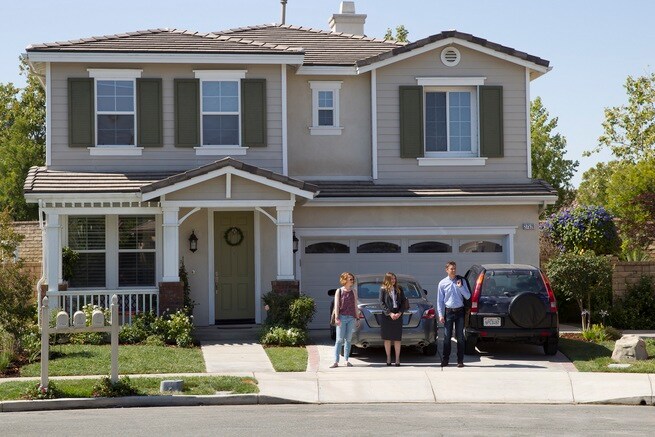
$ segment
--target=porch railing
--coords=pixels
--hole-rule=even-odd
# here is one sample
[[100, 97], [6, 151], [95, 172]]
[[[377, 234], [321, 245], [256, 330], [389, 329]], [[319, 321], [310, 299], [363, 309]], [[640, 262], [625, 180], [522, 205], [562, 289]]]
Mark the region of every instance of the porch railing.
[[118, 299], [119, 323], [122, 325], [132, 323], [133, 316], [144, 313], [152, 312], [159, 316], [159, 294], [158, 290], [122, 290], [93, 290], [89, 291], [79, 290], [73, 290], [61, 291], [56, 298], [58, 299], [59, 307], [70, 315], [72, 324], [72, 318], [75, 312], [82, 309], [85, 305], [96, 305], [103, 308], [109, 308], [111, 304], [111, 296], [117, 295]]

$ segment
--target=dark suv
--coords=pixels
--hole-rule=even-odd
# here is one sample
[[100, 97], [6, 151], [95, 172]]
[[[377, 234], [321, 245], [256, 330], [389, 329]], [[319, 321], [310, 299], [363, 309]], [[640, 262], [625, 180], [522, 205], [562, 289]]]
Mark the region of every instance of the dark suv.
[[511, 264], [486, 264], [472, 266], [464, 276], [472, 292], [470, 313], [466, 320], [465, 327], [466, 354], [475, 354], [477, 341], [515, 341], [543, 345], [544, 351], [547, 355], [556, 355], [558, 348], [559, 328], [557, 306], [554, 294], [546, 276], [541, 270], [531, 265]]

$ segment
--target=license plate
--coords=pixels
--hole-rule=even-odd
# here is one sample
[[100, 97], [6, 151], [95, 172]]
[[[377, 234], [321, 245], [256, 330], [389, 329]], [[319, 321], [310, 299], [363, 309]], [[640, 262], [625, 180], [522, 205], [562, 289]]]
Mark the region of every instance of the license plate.
[[501, 325], [501, 318], [499, 317], [485, 317], [483, 320], [483, 326], [488, 327], [500, 327]]

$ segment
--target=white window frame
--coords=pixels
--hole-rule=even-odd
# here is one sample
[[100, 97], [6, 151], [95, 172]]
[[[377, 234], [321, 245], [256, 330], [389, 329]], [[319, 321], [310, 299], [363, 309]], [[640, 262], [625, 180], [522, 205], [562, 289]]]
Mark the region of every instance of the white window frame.
[[[137, 69], [87, 69], [89, 76], [94, 79], [94, 122], [95, 126], [94, 137], [94, 146], [88, 148], [91, 156], [141, 156], [143, 148], [138, 146], [137, 117], [137, 103], [136, 99], [137, 89], [136, 79], [141, 77], [143, 70]], [[98, 145], [98, 115], [105, 114], [128, 115], [134, 115], [134, 145]], [[98, 81], [105, 81], [132, 81], [134, 93], [133, 96], [133, 111], [98, 111], [98, 96], [97, 89]]]
[[[199, 79], [200, 95], [199, 107], [200, 121], [200, 146], [194, 148], [197, 155], [245, 155], [248, 147], [242, 147], [241, 114], [241, 80], [246, 77], [247, 70], [194, 70], [195, 79]], [[237, 100], [238, 108], [237, 112], [204, 112], [202, 108], [203, 94], [203, 82], [237, 82]], [[232, 145], [204, 145], [204, 134], [203, 121], [204, 115], [237, 115], [238, 119], [238, 144]]]
[[[423, 87], [424, 99], [423, 107], [424, 115], [424, 145], [425, 157], [431, 157], [435, 158], [444, 157], [479, 157], [479, 138], [478, 115], [478, 93], [476, 87]], [[450, 92], [469, 92], [471, 96], [471, 151], [450, 151]], [[445, 151], [426, 151], [426, 142], [427, 138], [426, 134], [427, 124], [425, 119], [427, 111], [426, 108], [427, 94], [433, 92], [442, 92], [446, 93], [446, 110], [447, 146], [449, 150]]]
[[[157, 287], [157, 249], [158, 245], [157, 232], [158, 227], [155, 215], [151, 214], [136, 215], [132, 214], [120, 214], [115, 216], [116, 218], [116, 240], [118, 244], [116, 244], [117, 251], [116, 256], [116, 273], [118, 276], [117, 282], [119, 288], [126, 288]], [[120, 253], [155, 253], [155, 272], [154, 283], [150, 286], [120, 286]], [[140, 217], [152, 217], [155, 221], [155, 247], [151, 249], [120, 249], [120, 217], [129, 217], [127, 216]]]
[[[72, 290], [154, 290], [158, 289], [157, 283], [161, 275], [162, 268], [161, 264], [162, 260], [162, 218], [161, 214], [145, 213], [115, 213], [102, 215], [105, 219], [105, 250], [86, 250], [85, 253], [105, 253], [105, 287], [90, 287], [68, 288]], [[123, 286], [119, 287], [119, 253], [134, 251], [139, 252], [140, 250], [119, 249], [119, 216], [153, 216], [155, 221], [155, 249], [143, 250], [155, 253], [155, 283], [151, 286]], [[77, 217], [96, 216], [98, 214], [73, 214], [65, 216], [62, 239], [68, 246], [68, 231], [69, 217], [73, 216]]]
[[[309, 127], [311, 135], [341, 135], [343, 128], [340, 124], [340, 90], [342, 85], [342, 81], [309, 81], [310, 86], [312, 93], [312, 126]], [[325, 91], [332, 92], [333, 98], [333, 126], [319, 126], [319, 91]]]

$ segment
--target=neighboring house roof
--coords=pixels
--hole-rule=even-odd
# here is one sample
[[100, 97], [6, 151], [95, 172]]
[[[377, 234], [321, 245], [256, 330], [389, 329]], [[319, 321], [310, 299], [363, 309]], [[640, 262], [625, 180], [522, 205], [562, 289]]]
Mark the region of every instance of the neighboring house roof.
[[226, 167], [230, 167], [302, 190], [314, 193], [319, 192], [316, 185], [295, 179], [230, 158], [225, 158], [185, 172], [116, 173], [75, 172], [50, 170], [45, 167], [32, 167], [29, 171], [24, 186], [24, 194], [75, 193], [148, 193], [192, 179]]
[[396, 48], [404, 46], [404, 43], [400, 43], [351, 34], [337, 33], [305, 27], [297, 26], [272, 24], [245, 27], [213, 32], [218, 35], [257, 41], [303, 48], [305, 53], [304, 65], [354, 65], [360, 60], [371, 58], [390, 51]]
[[31, 45], [27, 47], [27, 52], [86, 52], [95, 53], [99, 52], [116, 53], [204, 53], [257, 54], [293, 54], [303, 53], [298, 48], [264, 42], [249, 41], [243, 38], [234, 38], [208, 33], [200, 33], [191, 31], [174, 29], [152, 29], [113, 35], [99, 36], [75, 40]]
[[438, 198], [493, 196], [557, 196], [557, 192], [548, 184], [541, 180], [534, 180], [530, 182], [519, 184], [501, 184], [497, 183], [470, 185], [463, 184], [451, 185], [440, 185], [436, 184], [430, 185], [397, 185], [375, 184], [371, 182], [312, 182], [320, 188], [319, 199], [338, 198]]

